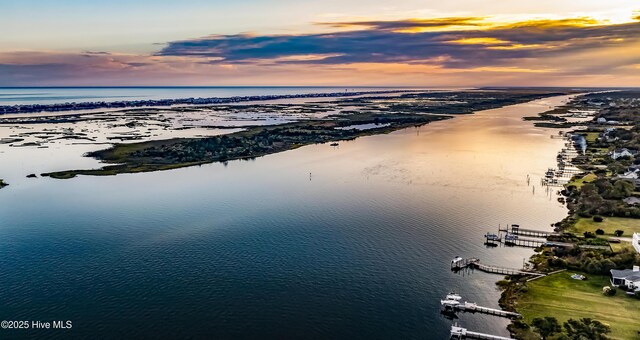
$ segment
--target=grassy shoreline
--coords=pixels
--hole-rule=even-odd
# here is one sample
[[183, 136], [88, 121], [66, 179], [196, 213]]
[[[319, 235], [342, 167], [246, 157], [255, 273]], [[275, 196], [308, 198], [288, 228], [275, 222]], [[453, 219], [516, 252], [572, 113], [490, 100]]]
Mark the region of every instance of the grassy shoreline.
[[[625, 296], [624, 292], [619, 290], [614, 296], [606, 296], [602, 294], [602, 287], [610, 285], [608, 277], [603, 275], [593, 275], [571, 271], [564, 271], [527, 283], [528, 291], [519, 299], [518, 310], [522, 313], [524, 321], [531, 325], [533, 319], [553, 315], [561, 324], [572, 318], [594, 318], [610, 326], [611, 330], [610, 337], [616, 339], [632, 339], [638, 335], [638, 320], [637, 316], [640, 312], [640, 302], [632, 298]], [[574, 280], [570, 276], [575, 273], [587, 275], [587, 280]], [[562, 304], [557, 304], [557, 298], [562, 295]]]

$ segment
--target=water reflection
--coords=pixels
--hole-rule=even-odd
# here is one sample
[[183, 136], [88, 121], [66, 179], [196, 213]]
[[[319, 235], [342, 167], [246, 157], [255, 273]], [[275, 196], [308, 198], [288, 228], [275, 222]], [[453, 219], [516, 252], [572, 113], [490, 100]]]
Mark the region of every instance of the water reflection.
[[[535, 128], [520, 119], [566, 100], [562, 97], [478, 113], [386, 135], [361, 138], [335, 146], [316, 145], [256, 159], [153, 173], [104, 177], [81, 177], [70, 180], [39, 179], [19, 182], [0, 192], [0, 294], [2, 318], [73, 319], [73, 331], [56, 334], [61, 338], [86, 337], [98, 330], [104, 337], [142, 337], [291, 338], [446, 338], [451, 321], [440, 314], [439, 300], [452, 289], [460, 293], [465, 300], [496, 308], [499, 294], [494, 285], [499, 276], [475, 272], [450, 273], [448, 264], [453, 256], [478, 257], [491, 264], [519, 267], [532, 250], [520, 248], [485, 248], [482, 234], [496, 230], [499, 223], [517, 223], [530, 228], [544, 228], [565, 216], [566, 211], [541, 188], [532, 195], [532, 186], [555, 161], [555, 154], [563, 142], [549, 137], [554, 131]], [[505, 320], [483, 315], [460, 315], [458, 322], [474, 330], [506, 335]]]

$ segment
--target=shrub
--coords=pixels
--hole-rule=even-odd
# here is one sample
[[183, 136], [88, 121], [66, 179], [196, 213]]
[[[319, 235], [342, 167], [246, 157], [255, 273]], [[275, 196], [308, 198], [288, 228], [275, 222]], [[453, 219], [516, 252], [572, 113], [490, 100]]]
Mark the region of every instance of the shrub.
[[583, 233], [585, 239], [586, 238], [595, 238], [595, 235], [591, 232], [587, 232], [589, 231]]
[[622, 230], [615, 230], [614, 235], [618, 237], [622, 236], [624, 233], [624, 231]]
[[[608, 287], [608, 286], [603, 289], [603, 294], [607, 296], [614, 296], [616, 294], [617, 290], [615, 287]], [[606, 289], [607, 288], [609, 289]]]
[[603, 222], [603, 217], [601, 216], [595, 215], [597, 216], [593, 216], [593, 221], [596, 222]]
[[579, 320], [571, 319], [564, 323], [563, 327], [564, 326], [566, 333], [570, 339], [607, 339], [606, 334], [610, 333], [611, 330], [609, 326], [604, 324], [599, 321], [588, 318], [583, 318]]
[[545, 317], [543, 318], [536, 318], [532, 320], [532, 325], [536, 330], [542, 337], [543, 339], [547, 339], [547, 338], [555, 333], [558, 333], [562, 331], [562, 329], [556, 318], [552, 317]]
[[604, 235], [604, 233], [605, 233], [603, 229], [597, 229], [595, 232], [596, 235]]

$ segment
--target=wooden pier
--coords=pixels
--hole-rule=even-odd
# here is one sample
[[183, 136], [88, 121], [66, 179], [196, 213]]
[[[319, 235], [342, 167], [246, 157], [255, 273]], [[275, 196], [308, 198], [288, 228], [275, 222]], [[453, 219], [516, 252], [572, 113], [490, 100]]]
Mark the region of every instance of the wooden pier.
[[520, 270], [511, 268], [503, 267], [488, 265], [483, 264], [479, 262], [472, 264], [472, 268], [478, 269], [485, 272], [506, 275], [540, 275], [539, 273]]
[[493, 340], [514, 340], [511, 338], [482, 333], [477, 332], [469, 331], [465, 328], [460, 327], [456, 325], [451, 326], [451, 334], [450, 339], [470, 339]]
[[504, 229], [499, 226], [499, 232], [506, 232], [504, 233], [520, 236], [525, 236], [539, 238], [546, 238], [550, 236], [557, 236], [561, 234], [556, 232], [550, 231], [539, 230], [520, 228], [520, 225], [516, 224], [512, 224], [511, 226], [507, 225]]
[[530, 229], [520, 228], [519, 225], [512, 225], [511, 228], [511, 233], [515, 235], [527, 236], [532, 237], [542, 238], [546, 238], [550, 236], [557, 236], [561, 234], [555, 232], [549, 231], [536, 230]]
[[540, 240], [524, 238], [516, 238], [518, 239], [505, 240], [504, 244], [510, 246], [517, 246], [531, 248], [537, 248], [539, 247], [548, 245], [548, 242], [545, 240]]
[[[504, 228], [499, 226], [498, 229], [499, 235], [487, 233], [485, 236], [485, 244], [492, 246], [496, 246], [498, 242], [508, 246], [516, 246], [534, 248], [543, 246], [550, 247], [571, 247], [576, 246], [572, 243], [547, 241], [547, 237], [560, 235], [560, 233], [548, 231], [520, 228], [520, 226], [516, 224], [512, 224], [511, 226], [507, 225]], [[524, 238], [520, 236], [526, 236]]]
[[478, 258], [469, 258], [465, 259], [461, 258], [455, 258], [451, 263], [451, 270], [456, 271], [467, 268], [476, 269], [489, 273], [499, 274], [504, 275], [521, 276], [528, 275], [545, 275], [538, 272], [532, 271], [527, 271], [523, 270], [504, 267], [482, 264]]
[[479, 313], [497, 316], [509, 318], [519, 318], [522, 316], [518, 313], [517, 313], [477, 305], [476, 303], [472, 303], [468, 302], [460, 303], [457, 301], [445, 300], [441, 300], [441, 304], [445, 311], [451, 311], [456, 312], [458, 311], [474, 313]]

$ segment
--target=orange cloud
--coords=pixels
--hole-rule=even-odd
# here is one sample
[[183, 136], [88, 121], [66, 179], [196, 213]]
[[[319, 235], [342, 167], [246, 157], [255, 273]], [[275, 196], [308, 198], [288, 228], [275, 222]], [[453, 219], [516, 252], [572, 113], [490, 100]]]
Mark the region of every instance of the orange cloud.
[[476, 37], [472, 38], [463, 38], [449, 41], [449, 43], [459, 44], [478, 45], [493, 45], [508, 44], [511, 42], [504, 40], [500, 39], [491, 37]]

